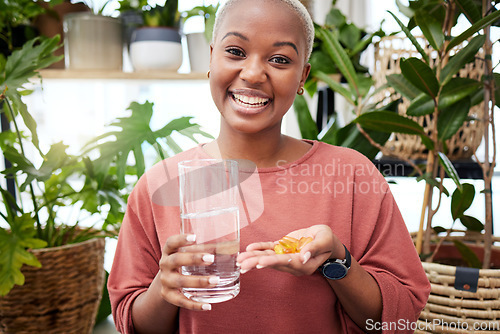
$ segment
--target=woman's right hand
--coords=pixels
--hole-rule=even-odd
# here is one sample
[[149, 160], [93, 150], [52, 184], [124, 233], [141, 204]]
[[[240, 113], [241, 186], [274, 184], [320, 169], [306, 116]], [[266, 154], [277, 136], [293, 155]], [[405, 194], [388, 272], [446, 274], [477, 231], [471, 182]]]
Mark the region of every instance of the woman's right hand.
[[196, 302], [186, 297], [181, 290], [183, 288], [208, 288], [216, 286], [219, 280], [217, 276], [197, 276], [181, 275], [181, 266], [205, 265], [209, 265], [213, 263], [215, 255], [204, 252], [196, 252], [196, 246], [189, 247], [189, 251], [179, 251], [183, 247], [195, 245], [195, 235], [175, 235], [168, 238], [163, 249], [162, 255], [159, 265], [160, 266], [159, 277], [161, 284], [161, 295], [164, 300], [173, 305], [192, 310], [206, 311], [211, 309], [211, 305], [206, 303]]

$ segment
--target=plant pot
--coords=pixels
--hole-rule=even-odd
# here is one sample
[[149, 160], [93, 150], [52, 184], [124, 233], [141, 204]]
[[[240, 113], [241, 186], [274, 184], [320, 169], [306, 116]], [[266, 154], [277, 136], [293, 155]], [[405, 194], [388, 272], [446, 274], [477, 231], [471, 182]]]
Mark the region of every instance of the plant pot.
[[[467, 283], [455, 288], [457, 266], [423, 262], [422, 264], [431, 284], [431, 292], [427, 303], [418, 320], [416, 333], [472, 333], [493, 332], [498, 333], [500, 329], [500, 269], [480, 269], [476, 293]], [[436, 255], [435, 261], [454, 259], [461, 257], [454, 244], [443, 244]], [[467, 244], [472, 251], [482, 260], [484, 249], [479, 243], [471, 243], [462, 237], [451, 237], [451, 239], [458, 239]], [[500, 268], [500, 247], [494, 246], [492, 250], [492, 268]], [[495, 239], [500, 242], [500, 237]]]
[[177, 29], [162, 27], [143, 27], [135, 30], [132, 34], [130, 49], [130, 57], [132, 65], [135, 71], [152, 71], [156, 70], [173, 71], [177, 71], [182, 63], [182, 54], [181, 37]]
[[25, 266], [22, 271], [25, 276], [25, 283], [21, 286], [16, 286], [4, 297], [0, 297], [0, 333], [54, 333], [92, 333], [98, 308], [102, 297], [103, 286], [105, 278], [104, 262], [105, 238], [95, 238], [83, 242], [57, 247], [38, 249], [32, 251], [42, 264], [41, 268]]
[[205, 73], [209, 70], [210, 56], [210, 45], [205, 37], [204, 33], [190, 33], [186, 35], [188, 47], [188, 52], [190, 63], [191, 72]]
[[65, 45], [64, 47], [66, 68], [74, 70], [121, 70], [123, 59], [122, 27], [120, 19], [89, 13], [73, 13], [65, 16], [63, 24]]
[[[69, 13], [84, 12], [90, 12], [90, 8], [83, 3], [79, 3], [63, 2], [52, 7], [51, 8], [47, 2], [37, 1], [37, 4], [48, 10], [48, 13], [37, 16], [34, 21], [34, 25], [39, 31], [41, 35], [46, 36], [50, 38], [59, 35], [61, 38], [61, 46], [64, 34], [63, 27], [63, 17]], [[49, 66], [49, 68], [65, 69], [65, 61], [63, 59]], [[62, 47], [53, 53], [58, 56], [64, 54], [64, 48]]]

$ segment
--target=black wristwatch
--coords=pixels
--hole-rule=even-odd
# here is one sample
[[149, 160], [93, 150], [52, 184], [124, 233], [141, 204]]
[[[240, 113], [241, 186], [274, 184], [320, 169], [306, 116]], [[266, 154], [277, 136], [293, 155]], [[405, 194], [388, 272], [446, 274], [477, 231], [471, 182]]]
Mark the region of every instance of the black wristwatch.
[[329, 259], [322, 264], [318, 269], [322, 274], [322, 275], [328, 279], [334, 280], [338, 280], [344, 278], [347, 274], [351, 266], [351, 256], [345, 245], [343, 245], [345, 250], [345, 260], [335, 259]]

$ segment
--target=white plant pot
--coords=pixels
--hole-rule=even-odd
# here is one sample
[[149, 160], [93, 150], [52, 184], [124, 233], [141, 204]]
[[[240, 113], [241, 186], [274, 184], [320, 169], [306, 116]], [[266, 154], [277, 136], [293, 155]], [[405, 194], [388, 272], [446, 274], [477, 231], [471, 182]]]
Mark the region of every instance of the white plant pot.
[[132, 65], [135, 71], [150, 71], [154, 70], [177, 71], [182, 63], [182, 51], [181, 38], [178, 30], [162, 27], [157, 28], [137, 28], [132, 34], [130, 49], [130, 57]]
[[121, 70], [123, 59], [122, 25], [119, 19], [106, 16], [96, 15], [89, 13], [73, 13], [65, 15], [63, 20], [64, 40], [65, 65], [67, 69], [83, 70]]
[[204, 33], [190, 33], [186, 35], [188, 47], [188, 53], [190, 62], [191, 72], [198, 72], [205, 73], [209, 70], [210, 54], [210, 46], [208, 42], [205, 37]]

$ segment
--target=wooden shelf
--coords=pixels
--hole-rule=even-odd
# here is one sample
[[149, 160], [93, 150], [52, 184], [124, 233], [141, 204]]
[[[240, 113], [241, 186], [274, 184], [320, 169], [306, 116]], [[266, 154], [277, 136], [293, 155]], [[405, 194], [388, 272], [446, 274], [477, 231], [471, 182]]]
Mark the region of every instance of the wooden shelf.
[[168, 71], [140, 72], [107, 71], [97, 70], [75, 70], [53, 69], [44, 69], [39, 72], [43, 79], [88, 79], [127, 80], [207, 80], [207, 73], [180, 73]]

